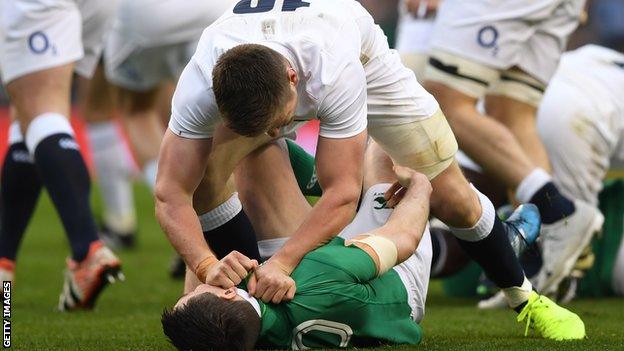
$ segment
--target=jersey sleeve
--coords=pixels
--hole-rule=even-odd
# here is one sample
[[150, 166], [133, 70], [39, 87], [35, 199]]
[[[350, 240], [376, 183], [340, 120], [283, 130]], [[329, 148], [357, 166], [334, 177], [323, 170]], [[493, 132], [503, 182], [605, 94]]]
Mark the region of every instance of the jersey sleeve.
[[172, 101], [172, 112], [169, 124], [169, 129], [178, 136], [191, 139], [202, 139], [211, 138], [214, 132], [216, 126], [221, 120], [216, 102], [214, 96], [211, 83], [207, 81], [201, 69], [198, 65], [194, 58], [192, 59], [182, 73], [178, 82]]
[[364, 70], [359, 61], [353, 61], [346, 64], [323, 99], [318, 112], [320, 121], [320, 136], [330, 138], [346, 138], [354, 136], [365, 130], [367, 126], [367, 109], [366, 78]]

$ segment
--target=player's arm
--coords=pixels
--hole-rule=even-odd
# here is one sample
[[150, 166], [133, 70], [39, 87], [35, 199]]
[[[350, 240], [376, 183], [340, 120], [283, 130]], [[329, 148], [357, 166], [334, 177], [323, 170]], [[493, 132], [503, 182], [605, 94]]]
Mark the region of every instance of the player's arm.
[[348, 224], [353, 217], [361, 191], [362, 181], [362, 167], [366, 138], [366, 131], [345, 139], [335, 139], [319, 137], [316, 160], [316, 167], [318, 180], [323, 190], [323, 194], [301, 226], [286, 243], [282, 249], [274, 255], [275, 259], [283, 264], [292, 271], [305, 254], [330, 240]]
[[[171, 243], [190, 268], [198, 277], [201, 281], [227, 288], [238, 284], [258, 263], [241, 254], [234, 253], [220, 261], [216, 260], [216, 256], [209, 248], [204, 238], [198, 218], [193, 206], [193, 194], [204, 177], [211, 150], [212, 139], [188, 139], [179, 137], [167, 129], [161, 145], [159, 164], [155, 193], [156, 216]], [[222, 181], [224, 190], [227, 177]]]
[[426, 176], [406, 167], [395, 166], [395, 171], [399, 180], [389, 189], [386, 195], [390, 202], [398, 202], [388, 220], [384, 225], [367, 233], [359, 235], [345, 243], [345, 245], [355, 245], [367, 253], [375, 263], [378, 275], [383, 274], [394, 266], [408, 259], [415, 251], [426, 227], [429, 215], [429, 203], [432, 187]]

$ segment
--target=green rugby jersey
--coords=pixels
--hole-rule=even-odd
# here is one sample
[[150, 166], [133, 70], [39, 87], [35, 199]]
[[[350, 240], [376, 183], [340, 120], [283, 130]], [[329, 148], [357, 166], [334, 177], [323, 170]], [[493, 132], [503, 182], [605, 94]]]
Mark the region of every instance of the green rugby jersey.
[[411, 311], [406, 289], [397, 273], [393, 269], [379, 277], [375, 277], [376, 271], [375, 264], [369, 255], [357, 247], [345, 247], [343, 238], [335, 238], [329, 243], [307, 254], [291, 275], [297, 285], [297, 293], [292, 301], [277, 305], [260, 303], [262, 318], [262, 326], [258, 346], [262, 348], [282, 348], [303, 349], [311, 347], [337, 347], [377, 345], [387, 343], [418, 344], [422, 337], [422, 328], [410, 318]]

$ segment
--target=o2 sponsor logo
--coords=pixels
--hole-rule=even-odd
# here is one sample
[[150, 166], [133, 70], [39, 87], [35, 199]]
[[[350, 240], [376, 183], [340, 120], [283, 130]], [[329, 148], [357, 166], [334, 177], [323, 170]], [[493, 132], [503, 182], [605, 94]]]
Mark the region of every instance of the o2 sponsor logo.
[[41, 55], [51, 50], [53, 54], [56, 54], [55, 48], [51, 43], [49, 38], [44, 32], [40, 31], [36, 31], [31, 34], [28, 38], [28, 45], [31, 52], [37, 55]]
[[483, 27], [478, 31], [477, 38], [477, 42], [481, 47], [494, 50], [493, 54], [495, 57], [498, 51], [498, 46], [499, 32], [493, 25], [488, 25]]

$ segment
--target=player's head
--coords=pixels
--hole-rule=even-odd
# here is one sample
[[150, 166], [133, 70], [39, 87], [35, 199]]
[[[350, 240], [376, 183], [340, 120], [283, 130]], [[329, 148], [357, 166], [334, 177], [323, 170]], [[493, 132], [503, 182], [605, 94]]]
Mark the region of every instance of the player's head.
[[254, 44], [244, 44], [232, 48], [219, 58], [213, 70], [213, 89], [220, 112], [227, 126], [238, 134], [251, 137], [266, 133], [275, 137], [278, 129], [290, 123], [294, 117], [297, 100], [296, 86], [297, 82], [297, 75], [284, 56], [265, 46]]
[[244, 351], [253, 349], [260, 331], [260, 317], [253, 305], [237, 294], [236, 288], [223, 289], [203, 284], [194, 291], [183, 296], [176, 304], [173, 309], [164, 311], [161, 320], [164, 332], [175, 347], [180, 350], [239, 350]]

